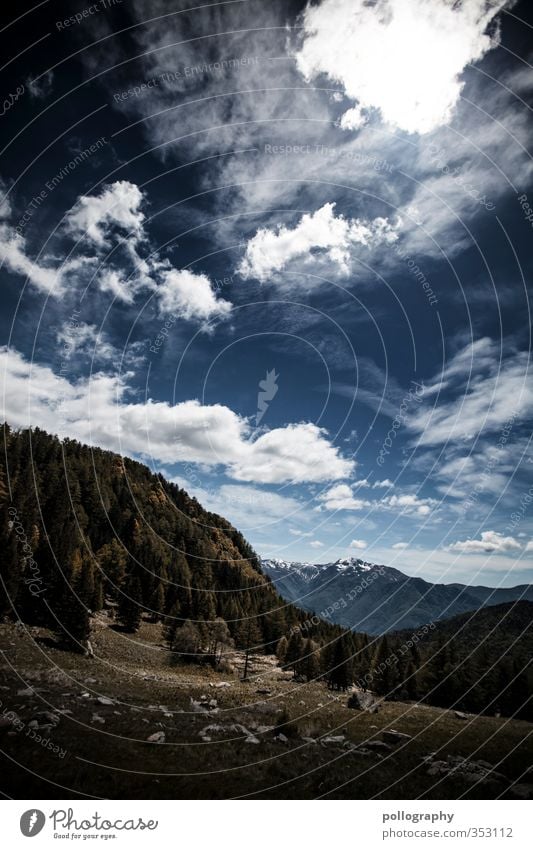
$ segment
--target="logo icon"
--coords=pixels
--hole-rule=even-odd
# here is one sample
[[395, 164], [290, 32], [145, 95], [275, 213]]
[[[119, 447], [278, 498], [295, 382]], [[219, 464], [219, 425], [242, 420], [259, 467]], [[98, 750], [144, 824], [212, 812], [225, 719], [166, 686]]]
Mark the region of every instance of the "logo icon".
[[46, 818], [44, 813], [37, 809], [31, 809], [22, 814], [20, 821], [20, 828], [23, 835], [27, 837], [33, 837], [40, 833], [45, 824]]
[[278, 389], [278, 386], [276, 382], [279, 376], [274, 369], [271, 370], [266, 372], [266, 379], [260, 381], [257, 403], [256, 426], [258, 426], [269, 406], [269, 402], [271, 402], [277, 393]]

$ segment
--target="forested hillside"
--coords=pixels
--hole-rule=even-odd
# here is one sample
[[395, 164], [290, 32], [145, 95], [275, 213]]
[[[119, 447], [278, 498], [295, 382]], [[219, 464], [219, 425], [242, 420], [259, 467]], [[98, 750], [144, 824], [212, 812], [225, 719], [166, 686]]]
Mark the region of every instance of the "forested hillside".
[[[117, 622], [127, 631], [136, 632], [143, 614], [165, 622], [170, 641], [183, 623], [191, 619], [203, 639], [210, 640], [205, 628], [219, 617], [227, 623], [227, 631], [238, 646], [253, 646], [257, 650], [274, 651], [279, 638], [305, 618], [303, 613], [281, 599], [266, 576], [262, 574], [257, 556], [243, 537], [227, 520], [208, 512], [186, 492], [138, 462], [67, 439], [63, 441], [38, 429], [15, 432], [3, 427], [3, 451], [0, 466], [0, 528], [2, 596], [1, 614], [13, 615], [31, 623], [49, 625], [71, 648], [85, 648], [90, 635], [91, 616], [106, 605], [116, 609]], [[326, 631], [334, 635], [341, 631], [324, 624], [315, 629], [315, 635]]]
[[388, 698], [423, 700], [429, 704], [480, 713], [499, 714], [533, 721], [533, 602], [520, 601], [486, 608], [457, 616], [416, 632], [404, 631], [384, 636], [377, 643], [371, 670], [359, 682]]

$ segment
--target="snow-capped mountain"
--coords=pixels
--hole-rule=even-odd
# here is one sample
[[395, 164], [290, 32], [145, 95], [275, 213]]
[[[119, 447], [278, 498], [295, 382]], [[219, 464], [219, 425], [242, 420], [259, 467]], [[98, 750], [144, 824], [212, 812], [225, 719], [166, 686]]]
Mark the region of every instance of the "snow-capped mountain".
[[490, 605], [500, 604], [520, 599], [533, 601], [533, 586], [519, 586], [512, 588], [497, 589], [481, 586], [467, 586], [459, 584], [433, 584], [417, 577], [409, 577], [395, 568], [370, 563], [354, 557], [348, 557], [324, 564], [293, 562], [275, 558], [262, 560], [262, 568], [284, 598], [335, 623], [371, 634], [378, 634], [400, 629], [411, 628]]

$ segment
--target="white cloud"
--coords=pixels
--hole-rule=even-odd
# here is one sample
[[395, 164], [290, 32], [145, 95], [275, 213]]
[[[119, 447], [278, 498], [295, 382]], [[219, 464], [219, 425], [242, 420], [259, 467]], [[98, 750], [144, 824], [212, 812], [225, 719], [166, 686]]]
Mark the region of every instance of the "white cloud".
[[[69, 274], [78, 270], [89, 261], [82, 258], [68, 261], [59, 266], [52, 267], [48, 258], [44, 259], [45, 264], [36, 261], [28, 256], [25, 238], [7, 223], [1, 223], [0, 228], [0, 262], [5, 264], [11, 272], [26, 277], [27, 281], [37, 289], [53, 296], [58, 297], [63, 293], [65, 282]], [[7, 208], [6, 215], [11, 211]]]
[[321, 542], [317, 540], [316, 540], [309, 542], [310, 547], [316, 549], [324, 547], [324, 544]]
[[468, 539], [464, 541], [458, 541], [448, 546], [448, 550], [466, 553], [493, 552], [504, 552], [515, 549], [521, 549], [521, 544], [513, 537], [504, 537], [501, 533], [494, 531], [486, 531], [481, 533], [481, 540]]
[[295, 483], [307, 481], [321, 482], [347, 477], [353, 472], [355, 462], [343, 458], [336, 447], [329, 442], [326, 431], [311, 423], [301, 423], [288, 425], [264, 433], [247, 447], [231, 465], [231, 474], [236, 479], [246, 481], [259, 481], [263, 483], [277, 483], [287, 481]]
[[355, 498], [351, 487], [346, 484], [337, 484], [324, 493], [318, 496], [318, 500], [323, 503], [326, 510], [352, 510], [356, 511], [373, 506], [371, 501]]
[[399, 542], [392, 545], [392, 549], [395, 550], [404, 550], [408, 548], [408, 543], [403, 542]]
[[145, 346], [143, 342], [131, 343], [121, 351], [110, 340], [106, 333], [95, 325], [70, 319], [61, 326], [56, 335], [56, 339], [60, 346], [60, 355], [63, 362], [74, 356], [87, 359], [94, 365], [95, 363], [109, 365], [117, 369], [139, 365], [143, 358], [140, 352]]
[[525, 550], [526, 552], [533, 551], [533, 541], [528, 541], [525, 547]]
[[360, 550], [366, 549], [368, 545], [366, 541], [364, 540], [360, 540], [354, 539], [349, 543], [349, 548], [353, 549]]
[[373, 485], [373, 489], [382, 488], [389, 488], [393, 486], [393, 482], [392, 481], [388, 479], [384, 479], [384, 480], [375, 481]]
[[[505, 359], [501, 356], [500, 344], [484, 338], [468, 345], [457, 353], [439, 375], [425, 387], [425, 397], [429, 401], [416, 407], [406, 421], [406, 427], [417, 434], [418, 444], [425, 446], [437, 445], [453, 440], [473, 441], [482, 433], [489, 433], [501, 429], [512, 417], [514, 421], [525, 419], [533, 412], [533, 383], [528, 375], [530, 355], [526, 352], [513, 352], [509, 349]], [[436, 402], [432, 396], [440, 396]]]
[[231, 303], [223, 299], [217, 297], [211, 286], [211, 282], [205, 274], [197, 274], [188, 270], [180, 270], [172, 268], [162, 272], [162, 281], [159, 285], [157, 291], [161, 312], [176, 313], [185, 319], [194, 319], [207, 320], [216, 317], [226, 317], [231, 311]]
[[394, 495], [386, 496], [378, 500], [365, 500], [355, 497], [352, 488], [347, 484], [337, 484], [317, 497], [325, 509], [335, 511], [340, 510], [359, 511], [365, 509], [385, 509], [402, 514], [413, 516], [424, 517], [429, 515], [437, 505], [437, 501], [430, 498], [421, 498], [413, 494]]
[[505, 0], [495, 0], [490, 4], [483, 0], [454, 3], [449, 0], [377, 0], [371, 3], [360, 0], [323, 0], [318, 5], [308, 5], [303, 15], [304, 42], [296, 56], [298, 68], [309, 81], [321, 73], [343, 85], [346, 95], [357, 103], [356, 108], [379, 109], [384, 121], [412, 133], [427, 133], [450, 121], [463, 87], [460, 76], [467, 65], [480, 59], [498, 43], [497, 30], [492, 36], [487, 34], [487, 27], [497, 14], [506, 4]]
[[359, 106], [356, 106], [346, 111], [341, 117], [339, 124], [340, 128], [344, 130], [357, 130], [362, 128], [367, 123], [368, 119], [367, 115], [364, 114]]
[[100, 291], [111, 293], [115, 299], [126, 304], [132, 304], [139, 288], [134, 279], [128, 279], [122, 270], [118, 269], [106, 268], [98, 275], [98, 284]]
[[223, 468], [228, 476], [240, 481], [261, 483], [320, 482], [347, 476], [353, 472], [354, 462], [344, 459], [329, 440], [326, 431], [308, 423], [290, 424], [253, 438], [254, 431], [248, 421], [223, 404], [203, 405], [197, 400], [188, 400], [174, 405], [149, 399], [142, 402], [129, 402], [125, 400], [129, 390], [126, 380], [131, 375], [114, 376], [98, 373], [91, 378], [72, 382], [57, 375], [48, 367], [28, 362], [17, 351], [1, 350], [0, 364], [3, 380], [3, 419], [15, 427], [39, 426], [48, 431], [130, 455], [153, 458], [164, 463], [187, 462]]
[[85, 238], [99, 248], [110, 247], [110, 234], [116, 228], [125, 233], [136, 242], [145, 238], [144, 229], [145, 216], [142, 210], [144, 198], [143, 192], [135, 184], [125, 180], [104, 186], [99, 195], [82, 195], [65, 217], [65, 230], [77, 238]]
[[143, 209], [147, 199], [138, 186], [128, 181], [119, 181], [104, 187], [99, 195], [87, 195], [80, 197], [65, 219], [65, 228], [71, 235], [85, 237], [96, 249], [110, 249], [112, 236], [118, 237], [118, 243], [123, 247], [132, 266], [132, 273], [127, 275], [123, 267], [105, 267], [98, 277], [100, 291], [109, 292], [117, 299], [131, 305], [140, 291], [146, 289], [154, 291], [158, 299], [160, 311], [164, 313], [173, 313], [185, 320], [196, 320], [204, 322], [215, 317], [225, 317], [231, 312], [231, 304], [227, 301], [217, 297], [206, 275], [172, 267], [168, 259], [162, 261], [157, 252], [146, 258], [140, 255], [141, 245], [149, 240], [145, 230], [146, 219]]
[[334, 215], [335, 203], [327, 203], [313, 213], [304, 214], [297, 225], [291, 229], [280, 224], [276, 229], [260, 228], [247, 244], [245, 253], [238, 270], [244, 278], [254, 277], [263, 282], [273, 274], [282, 270], [293, 261], [297, 260], [301, 263], [308, 263], [320, 258], [325, 259], [334, 266], [339, 274], [345, 275], [349, 272], [352, 247], [357, 244], [369, 247], [379, 243], [392, 243], [397, 237], [394, 228], [386, 218], [377, 218], [372, 221], [364, 221], [360, 219], [348, 219], [341, 215]]

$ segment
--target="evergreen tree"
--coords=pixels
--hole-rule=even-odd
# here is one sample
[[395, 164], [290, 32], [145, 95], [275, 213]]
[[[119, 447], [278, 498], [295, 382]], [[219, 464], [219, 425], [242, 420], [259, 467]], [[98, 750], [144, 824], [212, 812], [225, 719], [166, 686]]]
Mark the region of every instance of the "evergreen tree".
[[119, 600], [118, 613], [118, 621], [125, 631], [132, 634], [138, 630], [141, 622], [142, 612], [142, 590], [141, 583], [138, 577], [135, 573], [131, 573], [126, 579], [122, 593]]
[[354, 682], [352, 653], [353, 645], [349, 633], [344, 632], [335, 642], [332, 653], [330, 653], [330, 661], [331, 665], [327, 676], [328, 688], [346, 691]]

